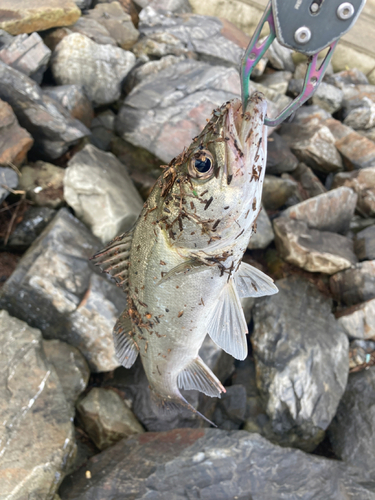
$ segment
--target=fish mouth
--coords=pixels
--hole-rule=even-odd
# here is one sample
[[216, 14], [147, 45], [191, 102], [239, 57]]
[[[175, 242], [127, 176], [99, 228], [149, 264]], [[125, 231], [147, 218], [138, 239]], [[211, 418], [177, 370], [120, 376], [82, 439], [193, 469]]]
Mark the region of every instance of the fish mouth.
[[[256, 136], [261, 137], [265, 137], [265, 128], [264, 121], [266, 117], [267, 107], [267, 102], [265, 96], [259, 92], [254, 92], [248, 100], [246, 107], [245, 112], [240, 114], [236, 113], [236, 118], [235, 123], [240, 142], [245, 153], [246, 146], [248, 146]], [[242, 104], [241, 106], [241, 113], [242, 111]]]

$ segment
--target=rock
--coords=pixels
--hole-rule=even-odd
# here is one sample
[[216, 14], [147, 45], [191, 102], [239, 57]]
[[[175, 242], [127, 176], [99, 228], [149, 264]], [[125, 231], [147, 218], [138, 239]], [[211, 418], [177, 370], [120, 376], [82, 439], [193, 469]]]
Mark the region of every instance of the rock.
[[47, 30], [47, 32], [44, 32], [43, 40], [46, 46], [53, 52], [58, 44], [63, 38], [69, 34], [73, 33], [72, 32], [69, 28], [65, 27], [61, 28], [58, 28], [50, 30]]
[[7, 64], [29, 76], [39, 84], [41, 83], [43, 76], [48, 64], [51, 54], [50, 49], [44, 45], [42, 38], [40, 37], [38, 33], [33, 33], [29, 36], [25, 34], [15, 37], [12, 43], [0, 49], [0, 59]]
[[296, 182], [289, 179], [281, 178], [271, 175], [266, 175], [264, 179], [263, 191], [262, 196], [262, 202], [266, 210], [276, 210], [288, 203], [288, 200], [296, 194], [297, 187]]
[[110, 153], [104, 153], [92, 145], [88, 145], [71, 159], [65, 172], [64, 185], [64, 197], [68, 204], [74, 209], [77, 216], [90, 227], [94, 235], [101, 239], [103, 243], [106, 243], [121, 233], [129, 230], [137, 219], [143, 207], [143, 203], [123, 165]]
[[360, 169], [372, 166], [374, 162], [375, 154], [375, 143], [367, 138], [354, 131], [353, 131], [344, 137], [336, 141], [335, 145], [337, 149], [343, 157], [344, 164], [347, 170]]
[[89, 380], [90, 372], [88, 365], [84, 358], [78, 349], [66, 343], [59, 340], [43, 340], [43, 348], [48, 362], [53, 365], [61, 384], [61, 386], [67, 402], [73, 409], [80, 394], [85, 390]]
[[335, 86], [329, 84], [325, 82], [321, 82], [313, 96], [312, 99], [313, 104], [318, 106], [332, 114], [339, 110], [341, 108], [343, 101], [343, 91]]
[[[292, 100], [290, 97], [285, 95], [278, 92], [272, 88], [266, 86], [252, 81], [251, 84], [251, 92], [257, 90], [265, 95], [267, 99], [267, 101], [273, 103], [274, 107], [276, 107], [279, 112], [283, 111], [285, 107], [289, 105]], [[269, 109], [267, 115], [270, 115], [270, 111]]]
[[27, 131], [19, 126], [17, 119], [11, 107], [5, 102], [0, 99], [0, 165], [8, 165], [11, 163], [20, 166], [26, 158], [27, 153], [34, 143], [33, 139]]
[[238, 384], [226, 388], [226, 393], [223, 394], [216, 407], [213, 417], [214, 421], [220, 429], [227, 430], [238, 430], [245, 420], [246, 406], [246, 390], [244, 386]]
[[113, 391], [94, 387], [90, 391], [77, 405], [78, 418], [80, 423], [99, 449], [103, 450], [122, 439], [145, 431], [138, 421], [131, 410], [127, 407], [119, 395]]
[[69, 28], [69, 32], [67, 35], [71, 33], [78, 33], [85, 36], [90, 39], [94, 42], [101, 45], [111, 45], [117, 48], [117, 44], [115, 40], [104, 26], [96, 20], [84, 16], [77, 20], [75, 24]]
[[0, 28], [13, 35], [45, 30], [53, 27], [62, 26], [68, 26], [74, 23], [80, 17], [81, 13], [73, 0], [45, 0], [41, 2], [38, 0], [32, 0], [17, 2], [13, 0], [2, 0], [1, 7], [3, 14], [0, 19]]
[[88, 361], [91, 371], [109, 371], [119, 366], [114, 350], [112, 339], [112, 330], [116, 320], [125, 307], [125, 294], [104, 277], [95, 273], [88, 259], [102, 247], [101, 243], [92, 235], [88, 229], [65, 209], [61, 209], [56, 216], [21, 259], [16, 269], [1, 290], [0, 305], [15, 316], [27, 321], [30, 325], [41, 329], [45, 339], [59, 339], [78, 348]]
[[232, 68], [228, 68], [217, 66], [211, 66], [203, 62], [192, 60], [186, 60], [166, 68], [155, 75], [150, 75], [131, 91], [124, 101], [116, 120], [116, 131], [125, 140], [136, 146], [140, 146], [148, 150], [163, 161], [167, 163], [181, 152], [185, 146], [189, 146], [192, 138], [200, 133], [213, 109], [227, 100], [240, 96], [240, 85], [238, 72]]
[[371, 101], [366, 107], [360, 107], [352, 110], [348, 114], [344, 120], [344, 124], [351, 127], [355, 130], [366, 129], [370, 129], [374, 127], [375, 123], [375, 103]]
[[343, 90], [346, 86], [350, 85], [367, 84], [369, 83], [367, 77], [362, 72], [355, 68], [352, 68], [347, 70], [341, 71], [324, 77], [324, 81], [333, 85]]
[[191, 12], [191, 8], [190, 4], [188, 0], [134, 0], [137, 5], [142, 8], [148, 7], [146, 5], [151, 5], [154, 9], [159, 10], [172, 12], [177, 13], [184, 13]]
[[110, 148], [111, 142], [114, 138], [115, 118], [115, 114], [109, 109], [96, 115], [92, 122], [91, 129], [92, 134], [91, 138], [91, 142], [98, 148], [104, 151], [108, 151]]
[[57, 490], [66, 469], [66, 465], [74, 452], [73, 425], [71, 419], [71, 411], [68, 406], [56, 372], [46, 360], [42, 346], [42, 340], [40, 331], [11, 316], [5, 311], [0, 311], [0, 318], [0, 369], [2, 376], [0, 406], [1, 425], [0, 435], [2, 450], [0, 461], [0, 472], [1, 494], [4, 498], [15, 499], [28, 498], [51, 498]]
[[0, 167], [0, 203], [2, 203], [7, 197], [11, 191], [13, 189], [17, 188], [18, 184], [18, 175], [13, 169], [9, 168]]
[[[234, 498], [263, 498], [269, 500], [279, 500], [283, 497], [306, 499], [312, 497], [339, 500], [344, 497], [365, 500], [374, 500], [373, 485], [364, 481], [343, 463], [303, 453], [299, 450], [287, 449], [273, 445], [259, 435], [240, 431], [229, 432], [216, 429], [177, 429], [172, 431], [160, 433], [147, 433], [124, 440], [91, 459], [85, 466], [65, 480], [60, 492], [62, 500], [90, 500], [94, 498], [126, 498], [130, 493], [133, 499], [156, 498], [203, 498], [208, 500]], [[86, 470], [90, 471], [91, 479], [87, 481]]]
[[319, 179], [308, 166], [301, 162], [293, 172], [292, 175], [299, 183], [301, 188], [300, 192], [303, 199], [307, 199], [325, 193], [326, 189], [323, 185]]
[[375, 259], [375, 226], [371, 226], [357, 233], [355, 240], [354, 245], [355, 252], [359, 260], [370, 260]]
[[375, 299], [373, 299], [363, 303], [355, 305], [349, 308], [336, 313], [336, 317], [341, 330], [345, 332], [350, 339], [360, 339], [367, 340], [375, 337]]
[[353, 251], [353, 245], [352, 241], [345, 237], [337, 234], [325, 231], [320, 231], [308, 228], [308, 224], [302, 221], [292, 220], [282, 217], [280, 217], [274, 220], [275, 243], [280, 256], [286, 261], [310, 272], [322, 272], [330, 275], [350, 267], [358, 261]]
[[199, 356], [203, 359], [205, 364], [211, 369], [220, 380], [224, 382], [234, 371], [234, 359], [224, 351], [215, 344], [208, 335], [207, 335], [199, 351]]
[[76, 85], [61, 85], [63, 86], [43, 87], [44, 94], [58, 101], [64, 108], [68, 110], [71, 116], [81, 121], [86, 127], [90, 128], [94, 113], [91, 103], [86, 95], [82, 86]]
[[295, 170], [298, 164], [298, 160], [292, 152], [284, 139], [280, 135], [275, 132], [268, 138], [267, 151], [267, 174], [280, 174], [286, 172], [290, 172]]
[[109, 45], [101, 45], [78, 33], [72, 33], [62, 39], [56, 48], [51, 61], [54, 78], [59, 85], [74, 84], [82, 85], [87, 95], [94, 106], [109, 104], [117, 100], [121, 94], [121, 83], [135, 63], [135, 56], [131, 52]]
[[8, 243], [9, 247], [21, 250], [26, 250], [35, 240], [53, 218], [57, 212], [49, 207], [30, 207], [24, 215], [22, 220], [15, 228], [11, 235]]
[[349, 306], [375, 298], [375, 261], [365, 261], [351, 268], [335, 274], [330, 277], [330, 287], [333, 297], [337, 302], [341, 302]]
[[257, 82], [263, 85], [272, 89], [281, 94], [286, 94], [287, 89], [289, 80], [292, 78], [292, 73], [289, 71], [276, 71], [274, 72], [265, 74], [258, 78]]
[[66, 110], [57, 102], [43, 94], [39, 86], [27, 76], [0, 61], [0, 97], [11, 105], [21, 126], [25, 128], [34, 138], [34, 149], [40, 158], [51, 160], [58, 158], [67, 151], [69, 147], [77, 143], [90, 132], [81, 122], [72, 118]]
[[[119, 0], [119, 2], [126, 13], [128, 13], [131, 17], [133, 23], [135, 27], [137, 27], [139, 22], [138, 10], [133, 0]], [[110, 3], [115, 0], [94, 0], [93, 4], [94, 6], [101, 3]], [[166, 9], [169, 10], [171, 9]]]
[[343, 233], [347, 232], [356, 207], [357, 197], [353, 190], [345, 187], [341, 187], [332, 190], [309, 199], [295, 205], [283, 211], [281, 215], [294, 220], [298, 220], [306, 222], [309, 228], [338, 233]]
[[270, 65], [274, 68], [278, 70], [285, 70], [293, 73], [295, 69], [295, 65], [293, 61], [292, 55], [293, 51], [290, 49], [283, 46], [275, 39], [269, 48], [266, 53], [266, 57], [268, 58]]
[[345, 186], [354, 190], [358, 196], [357, 207], [363, 215], [371, 216], [375, 216], [375, 166], [372, 167], [364, 168], [360, 170], [351, 172], [343, 172], [336, 175], [333, 181], [333, 187]]
[[256, 222], [256, 232], [252, 235], [250, 239], [247, 247], [249, 250], [258, 249], [263, 249], [267, 248], [270, 243], [274, 240], [274, 234], [273, 230], [272, 225], [265, 209], [263, 208], [259, 213]]
[[358, 85], [350, 85], [343, 88], [344, 95], [343, 106], [343, 111], [344, 123], [356, 130], [361, 129], [372, 129], [375, 125], [375, 86], [367, 84], [360, 84]]
[[118, 1], [114, 1], [110, 3], [100, 3], [96, 5], [94, 9], [90, 10], [85, 14], [84, 18], [96, 21], [105, 27], [110, 34], [110, 35], [120, 47], [126, 50], [130, 49], [136, 42], [139, 36], [139, 32], [134, 26], [131, 17], [122, 7]]
[[79, 6], [80, 10], [83, 10], [90, 9], [92, 1], [93, 0], [74, 0], [78, 8]]
[[354, 340], [350, 342], [349, 355], [349, 361], [350, 373], [355, 373], [364, 369], [366, 369], [374, 364], [374, 360], [375, 342], [371, 340]]
[[32, 166], [25, 165], [21, 170], [21, 175], [19, 185], [20, 189], [24, 190], [29, 198], [37, 205], [53, 208], [58, 208], [64, 203], [63, 184], [65, 169], [46, 162], [38, 161]]
[[[276, 440], [281, 444], [288, 446], [292, 445], [311, 452], [323, 438], [326, 430], [335, 414], [337, 407], [346, 385], [348, 373], [348, 339], [340, 330], [331, 311], [331, 303], [308, 281], [298, 277], [291, 277], [276, 282], [280, 292], [272, 297], [263, 298], [257, 301], [253, 309], [254, 331], [251, 338], [257, 370], [257, 384], [266, 402], [266, 408]], [[331, 352], [336, 352], [333, 360]]]
[[375, 367], [370, 367], [369, 369], [356, 373], [350, 375], [345, 393], [341, 401], [336, 415], [329, 429], [329, 436], [332, 447], [336, 455], [348, 464], [352, 464], [364, 471], [373, 479], [375, 471], [375, 460], [373, 452], [375, 446], [374, 437], [374, 422], [375, 386]]

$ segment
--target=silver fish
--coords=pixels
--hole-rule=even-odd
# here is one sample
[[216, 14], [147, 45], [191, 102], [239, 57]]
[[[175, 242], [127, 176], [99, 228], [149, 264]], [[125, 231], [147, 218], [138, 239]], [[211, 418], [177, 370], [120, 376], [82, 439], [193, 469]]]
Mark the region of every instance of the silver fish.
[[179, 389], [196, 389], [211, 397], [219, 397], [225, 390], [221, 383], [197, 354], [207, 334], [225, 351], [241, 361], [247, 357], [247, 327], [240, 301], [242, 297], [257, 297], [276, 293], [277, 289], [271, 278], [241, 260], [256, 225], [256, 220], [261, 208], [261, 195], [266, 163], [267, 138], [264, 123], [266, 112], [266, 100], [262, 94], [256, 92], [248, 101], [244, 114], [240, 100], [230, 101], [214, 111], [212, 117], [200, 135], [194, 139], [191, 145], [165, 167], [146, 203], [135, 226], [131, 231], [116, 238], [102, 251], [94, 257], [95, 263], [112, 276], [127, 294], [127, 307], [114, 327], [114, 341], [118, 358], [124, 367], [130, 368], [140, 354], [150, 386], [152, 398], [161, 408], [174, 409], [184, 406], [196, 411], [183, 397]]

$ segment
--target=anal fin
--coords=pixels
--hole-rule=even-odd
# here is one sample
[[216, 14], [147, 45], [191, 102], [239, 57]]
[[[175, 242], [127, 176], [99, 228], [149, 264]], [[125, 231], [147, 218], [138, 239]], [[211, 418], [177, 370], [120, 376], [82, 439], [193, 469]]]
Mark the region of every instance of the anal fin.
[[278, 289], [271, 278], [258, 269], [246, 263], [242, 262], [238, 270], [234, 276], [234, 281], [240, 298], [251, 297], [259, 297], [267, 295], [272, 295], [277, 293]]
[[181, 371], [178, 377], [178, 386], [180, 389], [193, 390], [197, 390], [211, 397], [221, 397], [221, 392], [226, 392], [225, 389], [219, 380], [207, 366], [199, 356], [192, 361], [188, 367]]
[[129, 368], [133, 365], [136, 360], [139, 351], [137, 346], [133, 339], [132, 334], [132, 324], [130, 319], [126, 317], [127, 311], [126, 309], [117, 321], [114, 327], [113, 332], [113, 336], [116, 354], [117, 357], [120, 362], [125, 368]]

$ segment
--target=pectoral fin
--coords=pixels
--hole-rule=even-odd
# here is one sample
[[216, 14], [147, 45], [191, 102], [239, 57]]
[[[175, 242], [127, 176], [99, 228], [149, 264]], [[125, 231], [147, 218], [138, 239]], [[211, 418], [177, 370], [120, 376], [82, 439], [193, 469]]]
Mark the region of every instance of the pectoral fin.
[[221, 383], [198, 355], [188, 367], [181, 371], [178, 377], [178, 386], [180, 389], [193, 390], [197, 390], [211, 397], [220, 397], [221, 392], [226, 392]]
[[126, 317], [127, 310], [125, 310], [117, 321], [114, 327], [113, 332], [113, 336], [116, 354], [117, 357], [121, 364], [126, 368], [130, 368], [134, 363], [138, 355], [139, 350], [136, 344], [133, 339], [132, 334], [132, 324], [130, 319]]
[[256, 268], [246, 263], [242, 262], [238, 270], [234, 276], [234, 282], [240, 298], [249, 297], [259, 297], [267, 295], [272, 295], [277, 293], [278, 289], [271, 278]]
[[247, 357], [247, 347], [246, 334], [248, 330], [242, 307], [233, 280], [229, 280], [224, 287], [219, 297], [210, 322], [208, 333], [213, 341], [226, 352], [237, 359], [242, 360]]
[[176, 266], [166, 273], [160, 281], [156, 284], [158, 285], [162, 284], [169, 279], [175, 276], [181, 275], [194, 274], [203, 270], [207, 270], [208, 266], [202, 262], [196, 259], [191, 259]]

